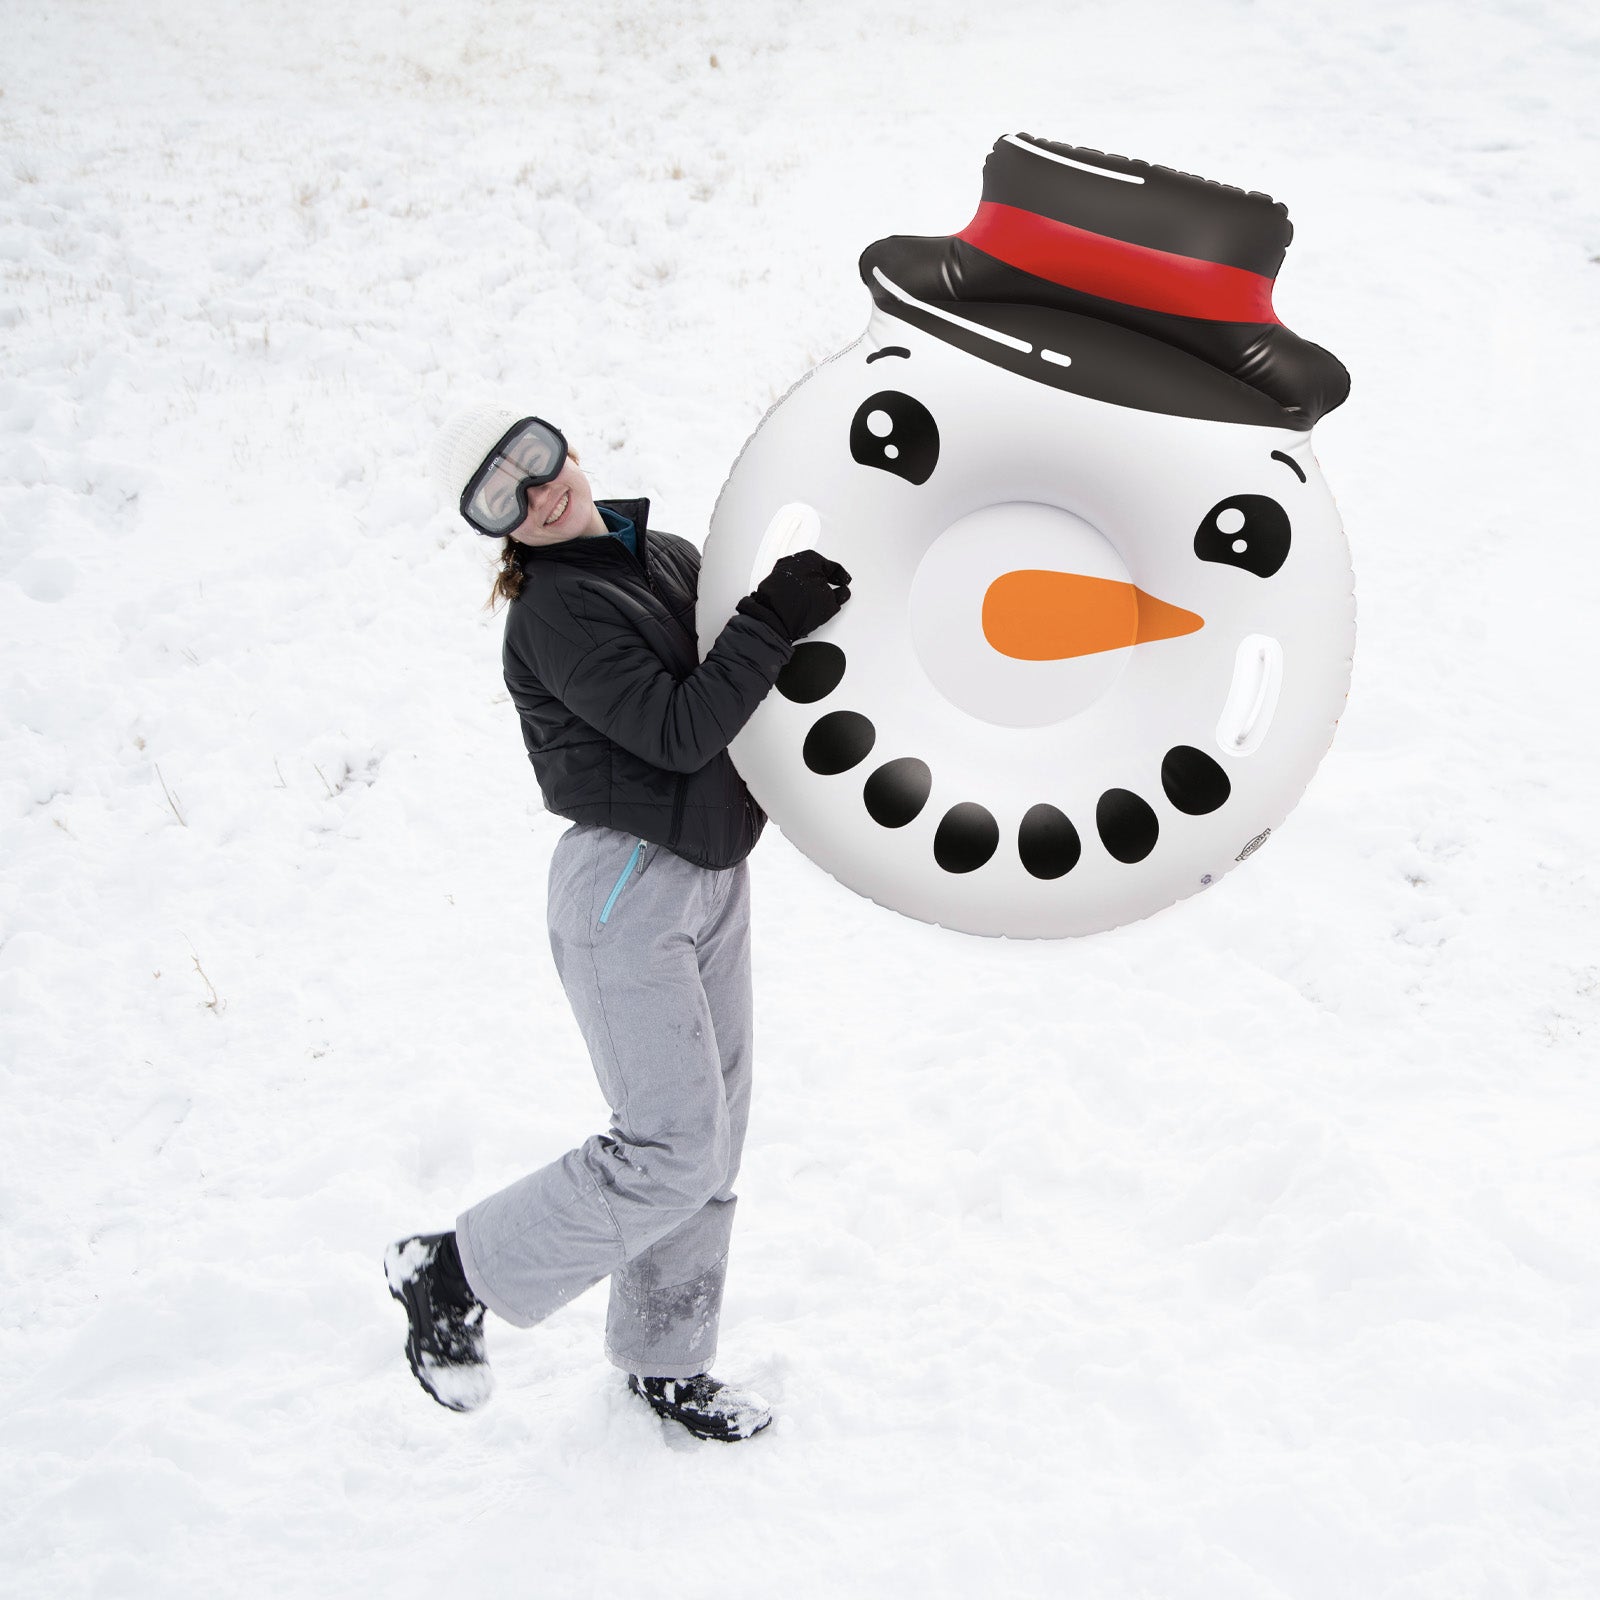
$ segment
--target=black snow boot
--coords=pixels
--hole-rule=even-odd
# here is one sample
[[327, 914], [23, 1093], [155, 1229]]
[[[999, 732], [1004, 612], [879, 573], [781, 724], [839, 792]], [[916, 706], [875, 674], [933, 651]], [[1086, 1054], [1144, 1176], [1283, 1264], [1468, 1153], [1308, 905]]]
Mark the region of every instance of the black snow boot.
[[493, 1380], [486, 1356], [483, 1328], [485, 1306], [473, 1293], [464, 1276], [454, 1232], [406, 1238], [388, 1247], [383, 1258], [390, 1294], [405, 1307], [410, 1326], [406, 1349], [409, 1366], [425, 1390], [440, 1404], [457, 1411], [471, 1411], [482, 1405], [492, 1393]]
[[680, 1379], [629, 1375], [629, 1390], [647, 1401], [659, 1416], [678, 1423], [698, 1438], [734, 1442], [749, 1438], [770, 1424], [773, 1412], [765, 1400], [749, 1389], [723, 1383], [706, 1374]]

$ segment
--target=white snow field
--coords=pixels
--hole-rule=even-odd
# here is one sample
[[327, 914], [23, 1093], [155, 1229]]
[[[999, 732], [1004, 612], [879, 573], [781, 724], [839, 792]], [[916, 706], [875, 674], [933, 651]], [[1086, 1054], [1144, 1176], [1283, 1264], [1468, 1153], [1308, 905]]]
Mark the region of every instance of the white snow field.
[[[1588, 1600], [1600, 1591], [1600, 925], [1595, 368], [1600, 361], [1600, 34], [1587, 4], [1304, 4], [603, 3], [11, 0], [0, 11], [0, 1068], [0, 1592], [21, 1597], [1075, 1597], [1109, 1600]], [[1212, 891], [1140, 924], [1078, 942], [977, 939], [894, 915], [840, 886], [770, 827], [752, 860], [759, 1073], [717, 1372], [759, 1386], [780, 1416], [758, 1440], [731, 1449], [666, 1431], [601, 1356], [602, 1287], [529, 1332], [493, 1322], [494, 1401], [467, 1418], [431, 1404], [407, 1370], [379, 1256], [603, 1126], [604, 1108], [548, 953], [546, 863], [565, 822], [543, 810], [499, 673], [501, 618], [484, 612], [491, 550], [437, 505], [423, 463], [437, 422], [487, 392], [561, 421], [604, 495], [650, 494], [656, 524], [701, 541], [727, 467], [772, 400], [867, 322], [855, 258], [875, 238], [964, 227], [994, 138], [1017, 130], [1147, 158], [1285, 199], [1298, 228], [1276, 299], [1284, 320], [1349, 364], [1354, 395], [1316, 434], [1356, 557], [1360, 634], [1348, 715], [1304, 802], [1268, 847]]]

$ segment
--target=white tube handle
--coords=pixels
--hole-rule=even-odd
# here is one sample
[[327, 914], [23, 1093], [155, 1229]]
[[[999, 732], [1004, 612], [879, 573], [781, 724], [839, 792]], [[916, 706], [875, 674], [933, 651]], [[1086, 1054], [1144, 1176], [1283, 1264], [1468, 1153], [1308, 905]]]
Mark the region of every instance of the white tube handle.
[[749, 587], [752, 591], [771, 571], [776, 562], [783, 556], [803, 549], [816, 547], [820, 534], [820, 517], [814, 508], [804, 502], [793, 502], [781, 506], [773, 515], [758, 545], [751, 572]]
[[1216, 742], [1226, 755], [1244, 757], [1253, 754], [1264, 741], [1272, 723], [1281, 690], [1283, 671], [1282, 647], [1276, 639], [1261, 635], [1248, 635], [1239, 645], [1228, 696], [1216, 729]]

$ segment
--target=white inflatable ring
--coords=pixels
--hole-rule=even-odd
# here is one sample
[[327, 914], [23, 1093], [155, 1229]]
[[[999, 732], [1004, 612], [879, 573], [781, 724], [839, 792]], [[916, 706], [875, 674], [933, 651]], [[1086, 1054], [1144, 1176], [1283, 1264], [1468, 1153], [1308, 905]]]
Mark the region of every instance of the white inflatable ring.
[[[715, 509], [702, 563], [697, 620], [703, 650], [782, 553], [815, 547], [850, 570], [851, 597], [837, 616], [809, 636], [729, 751], [756, 799], [795, 845], [851, 889], [910, 916], [975, 934], [1042, 938], [1086, 934], [1145, 916], [1214, 882], [1255, 851], [1298, 799], [1327, 748], [1347, 692], [1354, 628], [1351, 564], [1337, 511], [1310, 448], [1308, 419], [1343, 398], [1317, 350], [1285, 331], [1275, 395], [1240, 381], [1209, 348], [1198, 355], [1165, 338], [1161, 317], [1194, 323], [1193, 310], [1134, 305], [1146, 323], [1105, 313], [1105, 276], [1084, 293], [1082, 261], [1055, 262], [1066, 302], [978, 299], [1014, 281], [982, 277], [994, 257], [973, 255], [976, 222], [953, 240], [883, 240], [862, 258], [875, 306], [863, 337], [807, 374], [769, 411], [735, 463]], [[997, 143], [984, 193], [1037, 180], [1029, 161], [1056, 160], [1106, 181], [1170, 182], [1182, 174], [1024, 137]], [[928, 296], [938, 259], [963, 269], [968, 295]], [[1060, 213], [1089, 203], [1052, 189], [1036, 211]]]

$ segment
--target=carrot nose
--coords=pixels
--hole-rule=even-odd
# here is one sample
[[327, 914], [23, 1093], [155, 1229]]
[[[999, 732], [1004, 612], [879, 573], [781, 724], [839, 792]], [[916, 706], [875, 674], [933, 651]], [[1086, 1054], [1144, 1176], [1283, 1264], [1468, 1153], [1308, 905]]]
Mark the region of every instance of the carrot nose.
[[1205, 625], [1201, 616], [1161, 600], [1127, 582], [1046, 569], [1018, 569], [1003, 574], [992, 582], [983, 599], [981, 623], [987, 641], [999, 653], [1022, 660], [1052, 660], [1080, 656], [1192, 633]]

